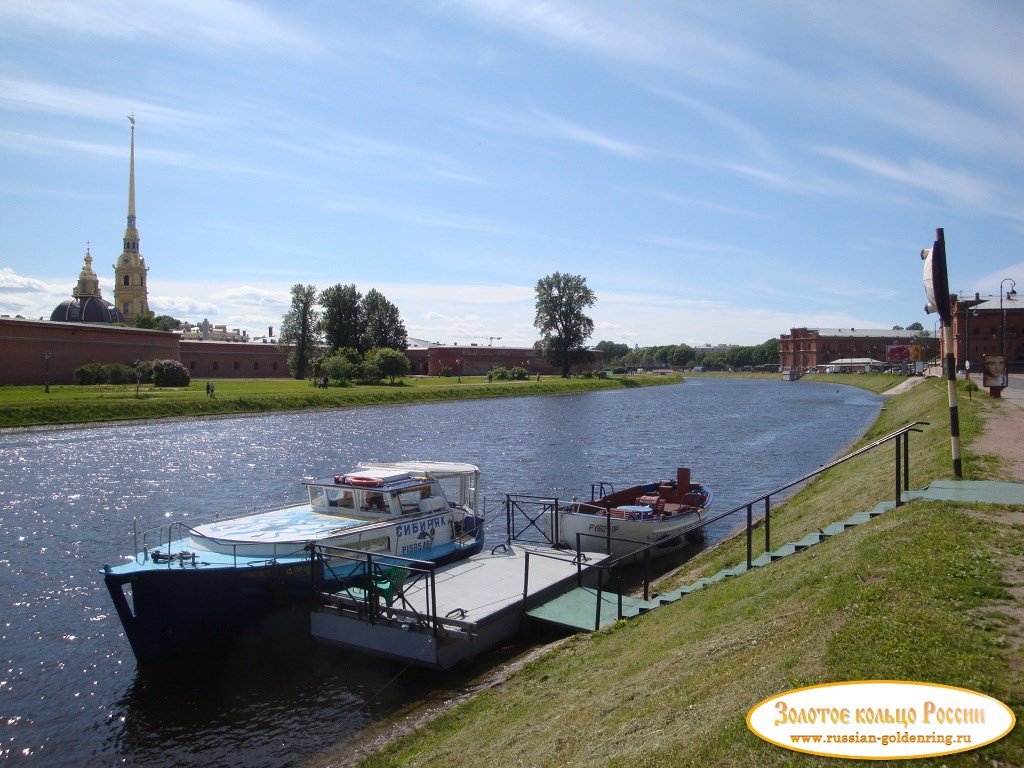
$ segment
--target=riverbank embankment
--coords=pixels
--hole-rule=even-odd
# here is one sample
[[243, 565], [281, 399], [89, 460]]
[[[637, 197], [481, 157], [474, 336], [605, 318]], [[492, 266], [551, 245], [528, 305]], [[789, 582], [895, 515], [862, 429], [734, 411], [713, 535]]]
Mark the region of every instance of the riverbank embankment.
[[[372, 734], [380, 748], [366, 755], [352, 742], [327, 750], [312, 765], [439, 766], [463, 763], [470, 747], [475, 766], [508, 765], [782, 766], [793, 764], [793, 753], [763, 741], [746, 729], [745, 713], [762, 699], [792, 688], [845, 680], [917, 680], [963, 687], [995, 696], [1021, 715], [1024, 698], [1020, 654], [1024, 641], [1018, 598], [1024, 588], [1024, 528], [1014, 522], [1023, 510], [992, 505], [914, 501], [794, 556], [699, 591], [647, 615], [595, 634], [574, 636], [495, 676], [471, 697], [424, 720], [409, 716], [412, 728]], [[824, 474], [772, 513], [772, 539], [781, 543], [887, 500], [892, 488], [892, 450], [873, 451]], [[912, 422], [925, 422], [910, 440], [911, 487], [951, 476], [948, 407], [944, 381], [931, 378], [892, 398], [864, 439], [865, 444]], [[1016, 419], [1013, 403], [978, 394], [959, 401], [964, 479], [1021, 479], [1003, 457], [978, 452], [979, 437]], [[1024, 738], [1018, 728], [1000, 741], [975, 751], [943, 756], [945, 765], [1024, 765]], [[671, 577], [678, 583], [715, 572], [746, 557], [743, 536], [700, 555]], [[829, 765], [833, 760], [801, 754], [800, 765]]]
[[564, 394], [680, 383], [685, 381], [680, 374], [597, 377], [538, 377], [520, 381], [490, 381], [485, 377], [411, 377], [391, 385], [362, 385], [315, 387], [310, 381], [289, 379], [228, 379], [205, 382], [193, 381], [188, 387], [155, 387], [151, 385], [106, 385], [14, 386], [0, 387], [0, 428], [105, 422], [143, 419], [203, 417], [334, 408], [438, 402], [458, 400]]

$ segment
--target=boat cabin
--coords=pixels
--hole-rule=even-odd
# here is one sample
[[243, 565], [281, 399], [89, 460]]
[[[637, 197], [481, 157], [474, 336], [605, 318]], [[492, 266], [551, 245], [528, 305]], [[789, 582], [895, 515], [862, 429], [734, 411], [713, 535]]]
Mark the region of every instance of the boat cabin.
[[431, 477], [406, 471], [375, 470], [373, 474], [360, 472], [333, 476], [306, 483], [311, 507], [318, 513], [347, 517], [374, 518], [426, 513], [444, 509], [450, 505], [439, 483]]

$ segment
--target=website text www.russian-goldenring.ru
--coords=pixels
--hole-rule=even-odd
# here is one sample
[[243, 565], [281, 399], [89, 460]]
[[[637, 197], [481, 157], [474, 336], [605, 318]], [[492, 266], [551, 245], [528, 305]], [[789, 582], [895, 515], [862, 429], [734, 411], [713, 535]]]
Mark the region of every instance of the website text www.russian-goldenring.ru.
[[832, 744], [879, 744], [884, 747], [893, 744], [904, 744], [908, 743], [925, 744], [941, 744], [948, 747], [954, 744], [971, 744], [972, 740], [970, 734], [913, 734], [906, 731], [889, 734], [820, 734], [810, 735], [790, 734], [791, 743], [796, 745], [805, 744], [809, 745]]

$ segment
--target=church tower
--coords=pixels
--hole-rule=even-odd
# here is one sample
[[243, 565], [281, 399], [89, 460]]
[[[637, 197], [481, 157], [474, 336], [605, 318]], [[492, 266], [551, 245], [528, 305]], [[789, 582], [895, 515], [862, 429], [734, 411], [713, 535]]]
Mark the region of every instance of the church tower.
[[127, 224], [124, 235], [122, 253], [114, 267], [115, 271], [114, 304], [124, 317], [127, 324], [133, 324], [139, 315], [151, 315], [148, 305], [148, 289], [146, 283], [147, 268], [144, 259], [139, 251], [139, 233], [136, 227], [135, 200], [134, 145], [135, 117], [133, 113], [129, 118], [131, 125], [131, 144]]

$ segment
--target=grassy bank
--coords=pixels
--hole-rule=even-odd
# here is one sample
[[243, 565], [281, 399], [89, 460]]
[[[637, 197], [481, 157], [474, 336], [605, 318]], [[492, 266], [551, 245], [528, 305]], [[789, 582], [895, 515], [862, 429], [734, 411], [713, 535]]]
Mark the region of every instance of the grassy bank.
[[[449, 710], [362, 761], [362, 766], [447, 766], [470, 761], [477, 766], [833, 766], [837, 760], [790, 752], [762, 741], [746, 730], [745, 713], [761, 699], [798, 686], [857, 679], [908, 679], [962, 686], [998, 697], [1020, 715], [1024, 701], [1020, 654], [1022, 635], [1011, 587], [1024, 576], [1024, 527], [1003, 521], [1004, 508], [915, 501], [797, 555], [707, 588], [642, 617], [592, 635], [576, 636], [546, 652], [500, 684]], [[789, 503], [773, 511], [773, 542], [783, 543], [891, 497], [893, 449], [889, 446], [842, 465], [807, 487]], [[912, 421], [931, 422], [911, 438], [911, 486], [952, 475], [945, 385], [928, 379], [906, 393], [891, 398], [865, 443]], [[999, 742], [974, 751], [914, 762], [924, 766], [1024, 765], [1024, 740], [1019, 727]], [[971, 453], [969, 443], [980, 430], [979, 411], [991, 406], [987, 396], [959, 403], [965, 478], [997, 474], [998, 466]], [[746, 543], [741, 537], [703, 554], [670, 580], [678, 583], [744, 560]], [[879, 765], [879, 761], [842, 761], [846, 764]]]
[[643, 375], [605, 379], [545, 377], [525, 381], [487, 382], [486, 377], [435, 377], [409, 378], [395, 385], [314, 388], [310, 382], [290, 379], [232, 379], [214, 380], [216, 398], [206, 397], [206, 380], [196, 381], [186, 388], [157, 388], [150, 385], [101, 385], [97, 386], [51, 385], [49, 394], [38, 386], [0, 387], [0, 427], [10, 427], [132, 419], [198, 416], [406, 403], [564, 393], [675, 383], [683, 381], [680, 375]]

